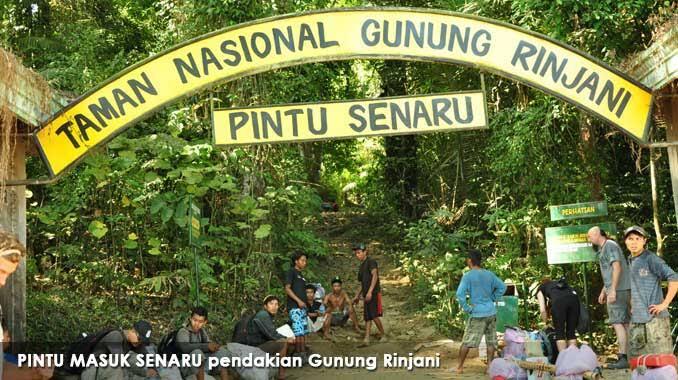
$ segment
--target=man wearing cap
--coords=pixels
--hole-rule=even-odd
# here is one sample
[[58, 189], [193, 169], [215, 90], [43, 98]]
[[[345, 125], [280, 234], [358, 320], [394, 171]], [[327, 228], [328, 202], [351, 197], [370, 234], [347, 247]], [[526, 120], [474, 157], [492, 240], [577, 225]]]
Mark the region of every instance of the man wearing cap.
[[628, 334], [628, 326], [630, 321], [631, 283], [628, 261], [623, 255], [622, 250], [616, 242], [608, 238], [606, 232], [596, 225], [589, 230], [587, 236], [589, 241], [599, 248], [597, 254], [604, 285], [601, 290], [598, 301], [601, 305], [606, 303], [608, 315], [608, 323], [612, 325], [617, 337], [619, 348], [618, 358], [616, 362], [609, 364], [607, 368], [614, 369], [622, 369], [629, 368], [627, 356]]
[[342, 288], [342, 281], [340, 277], [334, 277], [331, 282], [333, 291], [326, 295], [322, 303], [327, 306], [325, 311], [328, 316], [324, 321], [323, 330], [323, 337], [326, 339], [331, 340], [329, 333], [332, 326], [344, 326], [349, 319], [352, 321], [355, 332], [359, 333], [361, 332], [358, 324], [355, 311], [347, 293]]
[[370, 337], [371, 323], [374, 322], [380, 333], [378, 337], [382, 342], [386, 342], [385, 332], [382, 323], [380, 319], [383, 315], [382, 303], [377, 262], [373, 259], [368, 257], [368, 253], [364, 243], [358, 243], [353, 246], [354, 254], [361, 263], [358, 274], [358, 279], [361, 284], [361, 289], [353, 300], [352, 304], [357, 304], [360, 298], [364, 297], [365, 336], [361, 346], [369, 345], [370, 341]]
[[[459, 373], [463, 373], [463, 365], [470, 348], [478, 348], [484, 335], [487, 347], [487, 356], [488, 364], [492, 361], [497, 344], [496, 337], [496, 309], [495, 302], [500, 300], [506, 290], [506, 285], [492, 272], [481, 267], [482, 254], [478, 250], [470, 249], [465, 263], [471, 269], [464, 274], [456, 292], [456, 297], [463, 311], [469, 314], [466, 325], [459, 355], [459, 363], [455, 371]], [[467, 300], [467, 295], [470, 299], [470, 304]]]
[[[21, 259], [26, 256], [26, 250], [22, 243], [12, 234], [0, 228], [0, 287], [4, 286], [8, 277], [15, 272], [20, 263]], [[2, 344], [0, 344], [0, 379], [3, 379], [3, 359]], [[4, 335], [1, 327], [0, 329], [0, 338]], [[2, 314], [2, 310], [0, 307], [0, 317]]]
[[[176, 345], [179, 351], [183, 354], [187, 354], [196, 355], [201, 357], [201, 365], [198, 367], [181, 368], [182, 376], [187, 377], [194, 375], [197, 380], [205, 380], [205, 375], [208, 371], [208, 360], [211, 357], [216, 357], [220, 362], [222, 358], [233, 357], [225, 348], [211, 340], [204, 328], [208, 321], [207, 317], [208, 313], [206, 308], [200, 306], [192, 309], [189, 323], [182, 328], [178, 330], [176, 337]], [[217, 366], [209, 371], [212, 374], [218, 374], [221, 380], [229, 380], [228, 367]]]
[[[670, 320], [667, 309], [678, 291], [678, 274], [665, 263], [665, 261], [652, 252], [646, 249], [648, 235], [642, 227], [633, 226], [624, 230], [624, 238], [626, 246], [631, 254], [631, 305], [630, 354], [634, 356], [647, 354], [673, 353]], [[665, 298], [662, 294], [661, 281], [668, 281], [668, 290]]]
[[96, 357], [100, 355], [117, 355], [130, 354], [128, 361], [130, 367], [124, 368], [120, 366], [96, 367], [89, 367], [84, 370], [81, 375], [81, 380], [115, 380], [127, 378], [133, 375], [143, 378], [151, 378], [159, 376], [157, 370], [137, 366], [136, 354], [147, 354], [145, 347], [149, 344], [152, 330], [149, 322], [142, 320], [135, 322], [132, 329], [118, 330], [114, 330], [105, 335], [94, 347], [90, 354]]

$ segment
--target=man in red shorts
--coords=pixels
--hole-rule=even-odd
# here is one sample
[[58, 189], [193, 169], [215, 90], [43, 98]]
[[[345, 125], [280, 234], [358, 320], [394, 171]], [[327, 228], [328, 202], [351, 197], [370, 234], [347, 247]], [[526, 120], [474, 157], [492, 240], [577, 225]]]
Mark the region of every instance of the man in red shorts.
[[380, 334], [376, 337], [386, 343], [386, 338], [383, 326], [380, 318], [383, 314], [377, 262], [373, 259], [368, 257], [367, 249], [364, 243], [358, 243], [353, 246], [353, 250], [357, 258], [361, 263], [358, 275], [358, 279], [361, 284], [361, 289], [353, 300], [353, 304], [357, 304], [360, 298], [363, 297], [364, 301], [365, 338], [360, 346], [363, 347], [369, 345], [371, 325], [373, 321], [378, 329]]

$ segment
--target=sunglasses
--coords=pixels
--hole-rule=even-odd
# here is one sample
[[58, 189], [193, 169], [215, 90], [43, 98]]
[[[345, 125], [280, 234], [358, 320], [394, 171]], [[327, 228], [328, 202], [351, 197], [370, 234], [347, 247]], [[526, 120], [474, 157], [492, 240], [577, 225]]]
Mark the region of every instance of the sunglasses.
[[0, 258], [2, 258], [13, 262], [17, 262], [21, 260], [22, 254], [20, 250], [16, 249], [9, 249], [1, 251], [0, 252]]

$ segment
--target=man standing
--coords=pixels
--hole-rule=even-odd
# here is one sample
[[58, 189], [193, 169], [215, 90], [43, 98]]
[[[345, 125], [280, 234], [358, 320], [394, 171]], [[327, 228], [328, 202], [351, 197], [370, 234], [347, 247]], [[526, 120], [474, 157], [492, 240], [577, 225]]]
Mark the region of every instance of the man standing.
[[[633, 226], [626, 229], [624, 233], [625, 243], [631, 254], [630, 274], [631, 278], [631, 307], [630, 352], [632, 356], [651, 354], [673, 353], [670, 319], [667, 309], [678, 291], [678, 274], [666, 264], [664, 260], [645, 248], [648, 240], [648, 235], [642, 227]], [[668, 290], [664, 299], [660, 281], [668, 281]]]
[[307, 308], [305, 300], [306, 298], [306, 280], [303, 276], [302, 272], [305, 268], [307, 264], [307, 255], [302, 252], [296, 252], [292, 258], [293, 267], [288, 270], [285, 279], [285, 291], [287, 295], [287, 307], [290, 320], [290, 324], [295, 336], [295, 354], [299, 355], [304, 361], [306, 349], [305, 338], [309, 331], [308, 324]]
[[617, 243], [607, 237], [606, 233], [597, 226], [590, 228], [587, 235], [590, 242], [598, 247], [597, 255], [604, 284], [599, 295], [598, 302], [607, 305], [608, 323], [612, 325], [617, 337], [619, 348], [618, 358], [616, 362], [609, 364], [607, 368], [614, 369], [625, 369], [630, 367], [627, 356], [628, 326], [630, 321], [631, 283], [628, 263]]
[[[26, 250], [22, 243], [13, 235], [5, 231], [0, 228], [0, 287], [4, 286], [8, 277], [15, 272], [22, 258], [24, 258], [26, 254]], [[3, 357], [2, 346], [0, 343], [0, 379], [3, 378]], [[1, 327], [0, 329], [0, 336], [4, 335]], [[2, 310], [0, 307], [0, 315], [2, 314]]]
[[[495, 302], [501, 299], [506, 290], [506, 285], [492, 272], [481, 268], [482, 253], [472, 248], [468, 253], [466, 263], [470, 270], [464, 274], [456, 292], [456, 297], [463, 311], [471, 315], [467, 321], [459, 356], [459, 362], [456, 372], [463, 373], [463, 365], [470, 348], [478, 348], [484, 335], [487, 347], [487, 356], [488, 364], [492, 361], [497, 344], [496, 337], [496, 311]], [[468, 295], [470, 299], [470, 305], [467, 301]]]
[[383, 342], [387, 341], [382, 323], [380, 319], [383, 315], [382, 303], [377, 262], [373, 259], [368, 257], [367, 249], [364, 243], [358, 243], [353, 246], [353, 250], [357, 258], [361, 263], [358, 274], [358, 279], [361, 284], [361, 289], [351, 303], [356, 304], [362, 296], [364, 299], [364, 319], [366, 323], [365, 328], [365, 336], [361, 346], [367, 346], [370, 342], [370, 333], [372, 321], [378, 328], [380, 334], [377, 338]]

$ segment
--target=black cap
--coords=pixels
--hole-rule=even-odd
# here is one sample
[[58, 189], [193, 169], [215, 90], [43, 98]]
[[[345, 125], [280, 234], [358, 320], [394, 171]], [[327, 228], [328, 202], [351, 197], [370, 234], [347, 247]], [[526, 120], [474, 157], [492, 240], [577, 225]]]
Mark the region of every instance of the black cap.
[[315, 285], [311, 284], [306, 284], [305, 289], [309, 290], [309, 289], [314, 291], [314, 293], [317, 289]]
[[626, 238], [630, 233], [634, 233], [634, 232], [646, 238], [649, 237], [647, 233], [642, 227], [638, 226], [632, 226], [627, 228], [624, 232], [624, 238]]
[[342, 284], [343, 282], [339, 276], [335, 276], [332, 280], [331, 283], [332, 285], [336, 283]]
[[141, 320], [134, 323], [133, 328], [137, 332], [140, 342], [144, 345], [150, 344], [150, 339], [152, 331], [151, 324], [145, 320]]
[[366, 245], [363, 243], [354, 243], [352, 247], [352, 250], [364, 250], [366, 249]]

